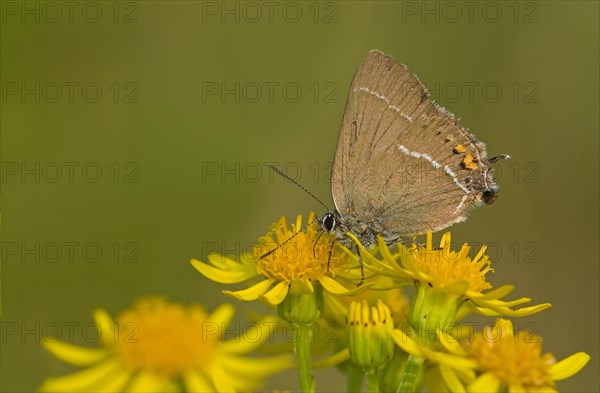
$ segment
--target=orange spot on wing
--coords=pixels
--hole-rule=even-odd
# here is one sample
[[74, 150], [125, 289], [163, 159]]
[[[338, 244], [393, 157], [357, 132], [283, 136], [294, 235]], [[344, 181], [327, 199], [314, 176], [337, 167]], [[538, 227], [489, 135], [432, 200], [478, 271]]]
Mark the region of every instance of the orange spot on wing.
[[461, 144], [457, 144], [453, 149], [453, 152], [457, 154], [464, 153], [466, 152], [466, 150], [465, 146]]
[[461, 163], [461, 166], [466, 169], [472, 170], [477, 169], [477, 162], [474, 158], [470, 153], [467, 153], [463, 159]]

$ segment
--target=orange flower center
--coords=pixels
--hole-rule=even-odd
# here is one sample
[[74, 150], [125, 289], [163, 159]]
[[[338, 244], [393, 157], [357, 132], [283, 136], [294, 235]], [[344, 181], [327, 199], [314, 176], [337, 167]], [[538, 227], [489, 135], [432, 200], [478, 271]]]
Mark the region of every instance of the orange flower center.
[[218, 337], [208, 332], [214, 332], [217, 326], [210, 330], [206, 312], [199, 306], [186, 307], [178, 304], [170, 303], [158, 298], [139, 300], [135, 307], [120, 314], [117, 320], [117, 330], [107, 343], [112, 346], [130, 368], [134, 370], [140, 369], [153, 371], [168, 376], [179, 375], [188, 370], [193, 369], [203, 368], [210, 364]]
[[415, 267], [418, 271], [426, 275], [431, 284], [435, 287], [440, 287], [454, 283], [458, 281], [466, 281], [469, 285], [469, 290], [479, 292], [491, 288], [491, 284], [485, 281], [485, 276], [489, 271], [493, 271], [487, 255], [484, 255], [486, 248], [482, 247], [478, 254], [472, 260], [469, 255], [470, 251], [470, 247], [465, 243], [458, 252], [449, 250], [451, 246], [450, 237], [450, 232], [444, 234], [441, 240], [439, 249], [433, 249], [431, 237], [431, 233], [428, 233], [426, 247], [420, 247], [415, 245], [408, 251], [413, 259]]
[[[292, 230], [288, 229], [285, 216], [273, 225], [270, 232], [260, 238], [258, 243], [253, 250], [254, 257], [258, 259], [257, 271], [265, 276], [290, 283], [296, 280], [303, 280], [318, 281], [320, 277], [330, 272], [333, 276], [344, 256], [343, 252], [338, 246], [334, 246], [333, 251], [330, 256], [331, 243], [334, 239], [332, 235], [324, 233], [318, 238], [317, 224], [313, 222], [303, 229], [301, 219], [300, 215], [292, 226]], [[314, 216], [311, 212], [307, 222], [314, 221]], [[260, 259], [264, 255], [270, 252], [270, 254]]]
[[542, 341], [541, 337], [522, 331], [514, 335], [497, 324], [493, 327], [486, 327], [483, 332], [475, 337], [468, 350], [478, 363], [482, 369], [492, 373], [507, 386], [533, 387], [554, 386], [554, 383], [549, 373], [549, 368], [556, 361], [551, 354], [542, 354]]

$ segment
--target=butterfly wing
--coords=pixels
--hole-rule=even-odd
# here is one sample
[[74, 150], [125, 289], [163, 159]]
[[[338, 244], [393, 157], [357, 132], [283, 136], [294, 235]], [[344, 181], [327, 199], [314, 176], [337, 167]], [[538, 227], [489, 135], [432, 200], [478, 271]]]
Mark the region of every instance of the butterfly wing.
[[390, 239], [401, 236], [439, 230], [465, 219], [467, 210], [483, 202], [491, 202], [497, 188], [490, 175], [491, 165], [486, 156], [485, 146], [460, 125], [453, 115], [430, 100], [427, 90], [417, 77], [409, 72], [406, 66], [394, 62], [393, 58], [373, 49], [364, 59], [353, 78], [338, 140], [332, 174], [332, 194], [336, 208], [351, 232], [359, 232], [367, 228]]

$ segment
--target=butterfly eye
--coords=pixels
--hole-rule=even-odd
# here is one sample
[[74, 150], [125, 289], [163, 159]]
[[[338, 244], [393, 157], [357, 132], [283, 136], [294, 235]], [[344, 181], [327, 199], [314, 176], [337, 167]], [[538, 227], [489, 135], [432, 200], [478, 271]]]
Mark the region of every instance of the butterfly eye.
[[334, 214], [330, 212], [325, 215], [322, 219], [322, 226], [325, 231], [329, 232], [333, 230], [336, 225], [336, 222]]

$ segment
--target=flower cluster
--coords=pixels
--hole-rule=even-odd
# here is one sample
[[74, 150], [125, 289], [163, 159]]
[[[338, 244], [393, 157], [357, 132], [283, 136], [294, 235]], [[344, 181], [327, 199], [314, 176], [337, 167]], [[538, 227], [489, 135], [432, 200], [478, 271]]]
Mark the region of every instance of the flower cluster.
[[[223, 333], [233, 317], [233, 306], [225, 304], [209, 314], [200, 306], [183, 306], [158, 298], [145, 298], [113, 320], [105, 310], [96, 310], [93, 318], [100, 329], [114, 335], [103, 335], [102, 348], [85, 348], [62, 342], [45, 341], [44, 346], [59, 359], [76, 366], [87, 368], [77, 373], [49, 379], [41, 386], [41, 391], [251, 391], [259, 388], [266, 377], [286, 369], [298, 369], [301, 392], [316, 392], [313, 368], [338, 367], [347, 377], [348, 391], [361, 392], [365, 380], [368, 392], [393, 391], [397, 392], [436, 391], [467, 392], [528, 392], [555, 391], [557, 382], [578, 373], [589, 362], [589, 355], [579, 352], [559, 361], [553, 355], [543, 352], [541, 337], [523, 330], [516, 332], [510, 319], [532, 315], [551, 307], [548, 303], [530, 305], [530, 298], [505, 299], [514, 288], [509, 285], [494, 287], [487, 278], [494, 269], [484, 246], [475, 253], [467, 243], [454, 250], [449, 232], [442, 235], [438, 247], [434, 246], [433, 235], [427, 232], [424, 245], [414, 242], [389, 246], [381, 237], [373, 248], [367, 250], [352, 233], [345, 234], [358, 246], [359, 256], [338, 243], [333, 235], [321, 232], [312, 212], [305, 223], [299, 215], [291, 226], [281, 217], [250, 251], [236, 260], [217, 254], [208, 254], [206, 263], [193, 258], [191, 265], [205, 277], [222, 284], [249, 283], [245, 290], [222, 290], [225, 295], [241, 301], [259, 300], [276, 309], [279, 321], [273, 316], [264, 316], [256, 325], [275, 324], [279, 330], [290, 328], [293, 333], [292, 347], [283, 346], [266, 356], [244, 356], [264, 345], [266, 335], [257, 340], [224, 339]], [[472, 314], [492, 319], [480, 329], [462, 321]], [[132, 328], [136, 329], [135, 342], [128, 341]], [[411, 296], [407, 296], [406, 287], [412, 287]]]
[[[334, 237], [325, 233], [318, 234], [318, 226], [311, 212], [304, 226], [300, 215], [289, 229], [284, 217], [280, 219], [266, 236], [261, 237], [252, 254], [242, 256], [240, 261], [234, 261], [217, 254], [208, 255], [208, 264], [192, 259], [192, 265], [206, 277], [224, 284], [239, 283], [259, 277], [259, 281], [247, 289], [233, 292], [225, 290], [225, 294], [244, 301], [261, 300], [278, 308], [279, 315], [302, 333], [312, 330], [311, 324], [328, 323], [339, 327], [332, 355], [315, 362], [308, 355], [309, 347], [301, 343], [293, 348], [297, 355], [302, 391], [314, 391], [315, 386], [310, 367], [324, 367], [336, 365], [348, 376], [348, 391], [360, 391], [364, 376], [370, 391], [416, 392], [427, 386], [429, 390], [451, 391], [485, 391], [492, 392], [553, 390], [555, 382], [577, 373], [589, 361], [589, 356], [582, 351], [558, 362], [549, 354], [542, 353], [541, 340], [537, 335], [535, 343], [525, 342], [528, 332], [513, 332], [511, 322], [506, 319], [528, 316], [549, 308], [551, 304], [528, 305], [530, 298], [504, 300], [514, 288], [509, 285], [494, 287], [486, 278], [494, 269], [484, 246], [473, 255], [468, 243], [454, 251], [449, 232], [443, 234], [438, 247], [434, 247], [432, 234], [427, 232], [425, 244], [398, 244], [392, 249], [381, 237], [374, 248], [368, 251], [352, 233], [346, 233], [360, 249], [360, 255], [354, 254], [335, 241]], [[461, 321], [470, 314], [498, 318], [495, 324], [489, 324], [479, 331], [469, 331]], [[407, 286], [414, 287], [412, 299], [406, 297], [401, 288]], [[366, 278], [363, 285], [357, 286], [361, 282], [360, 267], [362, 262]], [[496, 330], [500, 332], [490, 340], [490, 332]]]

